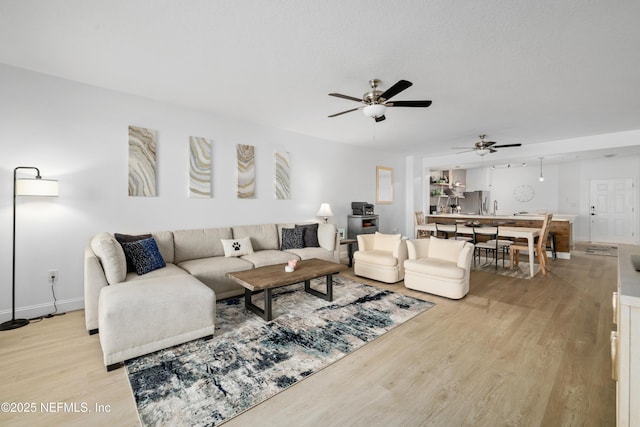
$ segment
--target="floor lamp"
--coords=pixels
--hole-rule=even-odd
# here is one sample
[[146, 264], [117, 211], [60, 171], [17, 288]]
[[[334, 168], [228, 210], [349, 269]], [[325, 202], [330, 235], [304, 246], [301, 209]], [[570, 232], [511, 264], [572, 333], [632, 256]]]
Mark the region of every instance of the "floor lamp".
[[[14, 169], [13, 176], [13, 230], [12, 234], [13, 240], [12, 263], [12, 319], [0, 324], [0, 331], [16, 329], [25, 326], [29, 323], [29, 319], [15, 319], [15, 289], [16, 227], [16, 196], [58, 196], [58, 181], [42, 179], [39, 169], [35, 167], [19, 166]], [[25, 169], [34, 170], [36, 174], [35, 178], [17, 178], [17, 170]]]

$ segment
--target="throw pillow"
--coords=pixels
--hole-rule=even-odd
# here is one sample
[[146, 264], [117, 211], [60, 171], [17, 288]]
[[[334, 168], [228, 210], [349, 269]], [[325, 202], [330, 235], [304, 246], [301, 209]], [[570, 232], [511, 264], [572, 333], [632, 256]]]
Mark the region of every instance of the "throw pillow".
[[126, 268], [126, 258], [123, 249], [113, 236], [108, 233], [100, 233], [93, 237], [90, 243], [91, 248], [100, 261], [102, 265], [107, 281], [110, 285], [124, 281], [127, 273]]
[[303, 228], [294, 227], [296, 228], [282, 228], [282, 241], [280, 250], [295, 249], [299, 249], [304, 248], [303, 233]]
[[[129, 242], [133, 242], [153, 237], [151, 234], [135, 235], [130, 235], [117, 233], [113, 233], [115, 238], [121, 246], [125, 243]], [[125, 253], [127, 269], [127, 272], [131, 272], [136, 271], [135, 267], [132, 260]]]
[[165, 261], [160, 253], [155, 239], [151, 238], [131, 242], [126, 242], [123, 244], [123, 248], [126, 255], [131, 258], [136, 271], [138, 275], [142, 275], [154, 270], [165, 267], [166, 265]]
[[295, 228], [299, 228], [303, 229], [303, 241], [304, 247], [320, 247], [318, 236], [318, 225], [316, 222], [315, 224], [311, 224], [295, 225]]
[[397, 244], [401, 239], [401, 234], [386, 234], [375, 232], [374, 242], [373, 247], [374, 250], [378, 250], [392, 252], [395, 248]]
[[225, 256], [226, 257], [237, 257], [250, 254], [254, 252], [252, 246], [250, 237], [243, 237], [245, 238], [231, 239], [221, 239]]

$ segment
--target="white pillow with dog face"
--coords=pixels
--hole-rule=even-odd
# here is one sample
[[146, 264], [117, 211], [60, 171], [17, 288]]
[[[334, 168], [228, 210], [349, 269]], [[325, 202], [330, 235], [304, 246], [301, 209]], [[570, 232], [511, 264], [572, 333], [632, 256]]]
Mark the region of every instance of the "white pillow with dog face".
[[252, 246], [250, 237], [243, 237], [245, 238], [231, 239], [221, 239], [224, 251], [225, 257], [237, 257], [250, 254], [254, 252]]

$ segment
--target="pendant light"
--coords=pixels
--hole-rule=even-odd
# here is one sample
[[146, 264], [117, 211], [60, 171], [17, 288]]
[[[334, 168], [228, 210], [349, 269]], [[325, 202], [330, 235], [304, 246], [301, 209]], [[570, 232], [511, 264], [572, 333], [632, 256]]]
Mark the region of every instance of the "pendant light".
[[542, 172], [542, 163], [543, 157], [538, 158], [540, 159], [540, 172], [539, 181], [542, 182], [544, 181], [544, 178]]

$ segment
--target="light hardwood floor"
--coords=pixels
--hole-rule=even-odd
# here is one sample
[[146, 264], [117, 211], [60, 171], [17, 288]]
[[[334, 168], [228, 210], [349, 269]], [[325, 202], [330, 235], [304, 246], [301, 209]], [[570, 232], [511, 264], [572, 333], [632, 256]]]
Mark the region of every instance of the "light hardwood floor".
[[[350, 355], [228, 422], [225, 426], [271, 425], [278, 426], [420, 426], [615, 426], [615, 387], [610, 377], [609, 334], [612, 328], [611, 292], [616, 288], [616, 257], [592, 256], [576, 250], [570, 260], [555, 260], [548, 276], [538, 275], [531, 280], [513, 279], [488, 273], [472, 272], [471, 291], [463, 300], [455, 301], [407, 290], [402, 284], [384, 285], [354, 277], [351, 269], [341, 275], [435, 302], [436, 306]], [[104, 369], [98, 336], [86, 335], [82, 311], [35, 323], [18, 330], [0, 333], [0, 402], [36, 403], [36, 413], [0, 413], [0, 425], [136, 426], [139, 422], [124, 368], [108, 373]], [[78, 411], [83, 411], [83, 401], [90, 412], [65, 412], [56, 402], [76, 403]], [[62, 411], [46, 413], [41, 404]]]

